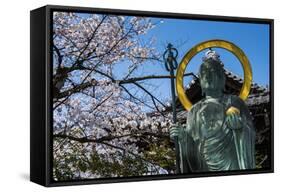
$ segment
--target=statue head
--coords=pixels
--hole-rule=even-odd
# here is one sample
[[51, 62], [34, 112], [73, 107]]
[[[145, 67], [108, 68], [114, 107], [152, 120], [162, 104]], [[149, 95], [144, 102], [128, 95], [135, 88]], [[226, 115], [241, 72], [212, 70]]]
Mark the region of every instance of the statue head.
[[205, 54], [207, 55], [203, 58], [203, 62], [200, 67], [199, 72], [199, 79], [203, 95], [210, 96], [220, 95], [223, 93], [225, 85], [225, 75], [222, 62], [220, 61], [219, 57], [220, 56], [214, 52], [216, 51], [210, 50]]

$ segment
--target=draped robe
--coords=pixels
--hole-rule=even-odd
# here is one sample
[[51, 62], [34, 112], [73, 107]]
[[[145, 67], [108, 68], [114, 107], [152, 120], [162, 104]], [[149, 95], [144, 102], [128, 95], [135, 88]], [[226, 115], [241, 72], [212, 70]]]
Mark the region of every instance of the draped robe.
[[[181, 173], [195, 172], [214, 171], [234, 170], [251, 169], [255, 169], [255, 131], [250, 113], [243, 100], [236, 96], [232, 95], [223, 95], [223, 97], [219, 99], [212, 98], [210, 97], [203, 99], [194, 105], [188, 113], [187, 117], [186, 126], [181, 128], [178, 140], [179, 144], [180, 164]], [[240, 115], [242, 119], [242, 128], [231, 129], [225, 122], [227, 109], [232, 106], [240, 110]]]

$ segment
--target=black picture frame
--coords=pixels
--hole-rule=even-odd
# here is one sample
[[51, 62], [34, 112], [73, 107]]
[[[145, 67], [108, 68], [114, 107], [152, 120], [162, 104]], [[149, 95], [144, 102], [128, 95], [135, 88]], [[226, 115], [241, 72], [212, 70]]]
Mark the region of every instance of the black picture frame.
[[[246, 174], [267, 173], [274, 173], [274, 81], [274, 19], [268, 19], [220, 16], [210, 15], [203, 15], [161, 12], [154, 12], [131, 10], [103, 9], [99, 8], [73, 7], [65, 6], [47, 5], [46, 6], [30, 11], [30, 43], [31, 47], [30, 52], [30, 96], [30, 121], [31, 125], [30, 130], [30, 180], [41, 185], [51, 187], [56, 186], [89, 184], [140, 181], [199, 177], [220, 176]], [[270, 134], [271, 140], [270, 169], [246, 170], [218, 172], [211, 172], [185, 175], [183, 174], [150, 176], [145, 176], [122, 178], [84, 179], [86, 180], [56, 182], [51, 178], [52, 162], [52, 74], [52, 43], [51, 39], [52, 29], [52, 12], [57, 11], [88, 13], [106, 13], [123, 15], [144, 16], [170, 18], [180, 18], [198, 20], [248, 23], [265, 24], [269, 24], [270, 26], [270, 85], [271, 120], [270, 118], [271, 127]]]

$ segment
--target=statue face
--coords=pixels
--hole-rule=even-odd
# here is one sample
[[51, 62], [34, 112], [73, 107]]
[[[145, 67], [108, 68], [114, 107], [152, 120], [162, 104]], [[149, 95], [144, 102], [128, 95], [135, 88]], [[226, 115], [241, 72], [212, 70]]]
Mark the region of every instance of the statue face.
[[204, 63], [200, 66], [199, 78], [200, 80], [200, 84], [203, 92], [208, 91], [218, 91], [222, 92], [224, 88], [225, 84], [225, 79], [224, 75], [225, 75], [223, 71], [222, 66], [219, 65], [221, 64], [213, 63], [213, 61], [209, 61]]

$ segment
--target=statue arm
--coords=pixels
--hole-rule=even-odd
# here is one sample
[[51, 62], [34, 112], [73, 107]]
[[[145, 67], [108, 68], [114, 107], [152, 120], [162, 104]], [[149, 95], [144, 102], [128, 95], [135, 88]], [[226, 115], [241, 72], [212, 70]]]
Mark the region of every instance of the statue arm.
[[198, 129], [194, 128], [198, 125], [196, 125], [195, 117], [194, 106], [193, 107], [189, 112], [187, 116], [186, 125], [184, 126], [177, 124], [173, 125], [170, 129], [170, 136], [172, 140], [176, 136], [178, 137], [179, 153], [178, 151], [180, 158], [180, 165], [181, 173], [189, 173], [193, 172], [204, 171], [205, 167], [204, 161], [203, 160], [198, 149], [198, 138], [199, 136]]
[[179, 139], [179, 144], [181, 160], [181, 168], [183, 173], [189, 173], [193, 172], [204, 171], [205, 165], [203, 160], [200, 154], [198, 146], [198, 129], [194, 128], [196, 127], [196, 122], [194, 117], [195, 112], [192, 109], [187, 116], [186, 125], [182, 130], [182, 134], [180, 138]]
[[234, 103], [233, 101], [234, 106], [238, 108], [240, 111], [241, 122], [242, 124], [241, 128], [237, 129], [233, 129], [233, 133], [235, 142], [236, 151], [238, 159], [239, 168], [242, 169], [254, 169], [255, 167], [255, 130], [250, 113], [247, 107], [244, 102], [239, 98], [235, 98]]

